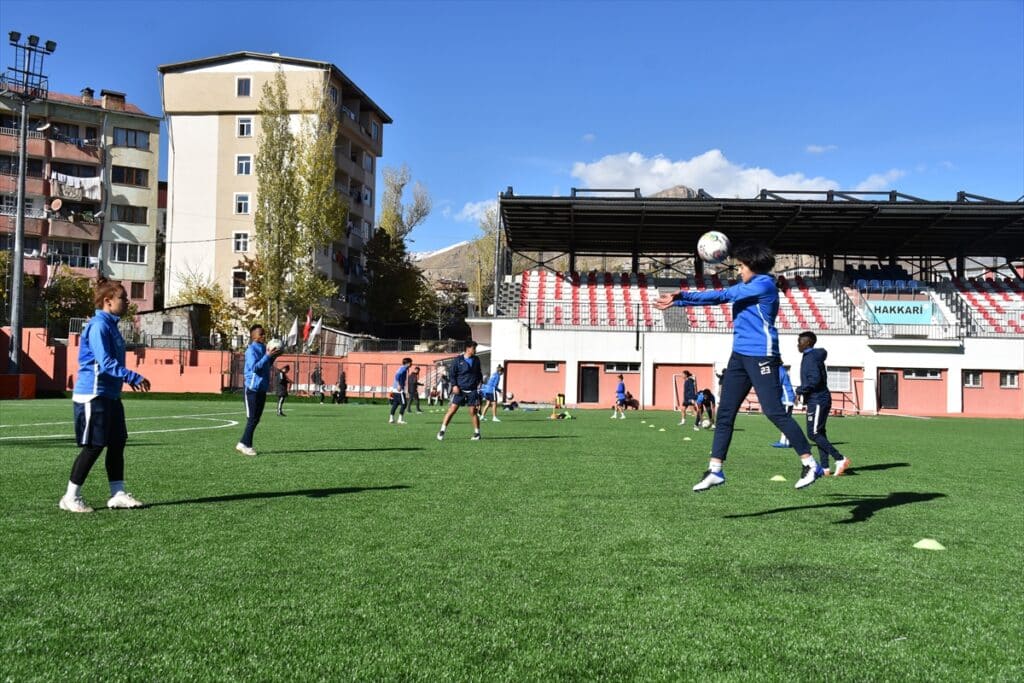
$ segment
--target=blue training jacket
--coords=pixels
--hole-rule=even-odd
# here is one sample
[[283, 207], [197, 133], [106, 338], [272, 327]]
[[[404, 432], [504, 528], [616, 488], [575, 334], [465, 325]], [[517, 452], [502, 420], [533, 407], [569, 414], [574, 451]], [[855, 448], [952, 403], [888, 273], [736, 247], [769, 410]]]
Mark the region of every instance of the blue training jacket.
[[474, 391], [478, 390], [482, 382], [482, 372], [479, 358], [475, 356], [467, 358], [464, 354], [457, 357], [451, 364], [450, 377], [452, 384], [459, 387], [460, 391]]
[[797, 387], [796, 392], [805, 397], [805, 402], [830, 402], [832, 397], [827, 385], [827, 370], [825, 364], [827, 350], [812, 347], [804, 351], [801, 363], [801, 384]]
[[617, 399], [626, 399], [626, 390], [624, 382], [618, 382], [616, 389], [616, 395]]
[[784, 366], [779, 366], [779, 377], [782, 388], [782, 404], [786, 406], [794, 405], [796, 396], [788, 373]]
[[485, 393], [494, 393], [498, 388], [502, 375], [495, 371], [488, 379], [481, 390]]
[[402, 365], [396, 373], [394, 377], [394, 382], [392, 388], [392, 393], [402, 393], [406, 391], [408, 378], [409, 368], [408, 366]]
[[734, 325], [734, 352], [743, 355], [761, 357], [780, 357], [777, 331], [774, 325], [779, 307], [779, 297], [775, 279], [768, 274], [755, 274], [748, 283], [739, 283], [723, 290], [691, 291], [681, 291], [674, 295], [676, 306], [719, 304], [731, 302]]
[[124, 382], [134, 386], [142, 382], [143, 376], [125, 368], [125, 342], [117, 327], [120, 318], [102, 310], [96, 310], [93, 317], [88, 321], [82, 331], [78, 358], [79, 366], [73, 393], [79, 396], [101, 396], [115, 399], [120, 398]]
[[273, 358], [267, 354], [265, 344], [253, 340], [245, 350], [245, 364], [244, 369], [245, 387], [248, 391], [261, 392], [267, 392], [269, 388], [270, 372]]

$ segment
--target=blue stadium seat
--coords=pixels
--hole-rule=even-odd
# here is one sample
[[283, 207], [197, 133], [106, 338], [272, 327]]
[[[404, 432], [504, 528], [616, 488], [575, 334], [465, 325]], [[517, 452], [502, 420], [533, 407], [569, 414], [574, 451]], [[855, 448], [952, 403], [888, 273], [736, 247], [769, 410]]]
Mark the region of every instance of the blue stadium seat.
[[911, 279], [907, 283], [907, 287], [909, 292], [915, 294], [920, 291], [920, 283], [916, 280]]
[[907, 287], [907, 281], [902, 279], [894, 280], [895, 289], [897, 293], [902, 293], [906, 291]]
[[881, 289], [883, 292], [890, 291], [894, 291], [894, 285], [892, 280], [886, 279], [881, 282]]
[[878, 279], [873, 279], [868, 282], [868, 290], [876, 292], [881, 291], [881, 285]]
[[856, 289], [862, 292], [867, 291], [868, 287], [868, 283], [866, 279], [861, 278], [856, 280], [855, 285]]

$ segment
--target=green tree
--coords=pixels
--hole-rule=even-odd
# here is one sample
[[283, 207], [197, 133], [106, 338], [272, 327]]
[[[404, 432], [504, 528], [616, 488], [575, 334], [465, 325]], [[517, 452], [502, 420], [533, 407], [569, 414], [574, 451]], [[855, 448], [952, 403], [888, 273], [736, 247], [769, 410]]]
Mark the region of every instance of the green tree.
[[369, 273], [369, 282], [366, 288], [366, 307], [373, 312], [373, 319], [383, 326], [402, 324], [423, 320], [420, 304], [423, 300], [424, 280], [418, 268], [409, 260], [404, 241], [392, 237], [387, 231], [377, 230], [366, 246], [365, 251]]
[[414, 184], [412, 202], [408, 204], [403, 203], [403, 196], [412, 176], [407, 165], [403, 164], [400, 168], [384, 167], [382, 174], [384, 190], [381, 200], [381, 211], [377, 226], [389, 233], [391, 237], [404, 242], [415, 227], [426, 219], [432, 208], [432, 201], [426, 189], [418, 182]]
[[93, 286], [87, 278], [75, 276], [67, 265], [60, 265], [42, 293], [42, 299], [46, 309], [50, 328], [57, 333], [65, 333], [68, 329], [68, 324], [71, 318], [89, 318], [95, 311]]
[[259, 258], [258, 262], [250, 263], [255, 269], [248, 271], [247, 291], [251, 296], [250, 311], [258, 314], [275, 332], [279, 332], [286, 314], [288, 277], [292, 274], [298, 247], [298, 193], [296, 177], [296, 142], [290, 128], [291, 113], [289, 109], [287, 87], [282, 71], [278, 70], [273, 79], [264, 85], [260, 105], [258, 148], [255, 163], [257, 185], [254, 241]]
[[193, 271], [187, 271], [178, 277], [180, 288], [170, 305], [205, 304], [210, 307], [211, 325], [224, 341], [229, 340], [235, 332], [236, 325], [245, 323], [244, 312], [229, 299], [221, 286], [210, 278]]

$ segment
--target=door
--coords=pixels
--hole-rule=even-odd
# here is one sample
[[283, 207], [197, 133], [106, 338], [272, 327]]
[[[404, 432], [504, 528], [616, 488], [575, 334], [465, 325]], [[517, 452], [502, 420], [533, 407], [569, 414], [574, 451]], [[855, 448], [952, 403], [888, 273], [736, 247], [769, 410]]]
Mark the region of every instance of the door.
[[879, 404], [881, 409], [898, 409], [898, 373], [892, 372], [881, 372], [879, 376], [879, 386], [880, 402]]
[[599, 372], [600, 368], [591, 366], [585, 366], [580, 368], [580, 403], [599, 403]]

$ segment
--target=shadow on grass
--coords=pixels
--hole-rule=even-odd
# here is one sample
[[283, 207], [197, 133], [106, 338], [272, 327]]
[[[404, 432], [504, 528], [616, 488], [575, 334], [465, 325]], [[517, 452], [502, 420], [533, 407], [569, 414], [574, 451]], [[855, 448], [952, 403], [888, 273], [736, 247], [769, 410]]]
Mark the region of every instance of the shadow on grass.
[[260, 449], [260, 455], [281, 454], [331, 453], [362, 452], [408, 451], [421, 451], [425, 449], [421, 447], [396, 447], [372, 448], [335, 448], [313, 449], [303, 449], [269, 450]]
[[855, 476], [860, 472], [880, 471], [897, 468], [910, 467], [910, 463], [904, 462], [898, 462], [896, 463], [883, 463], [871, 465], [859, 466], [854, 465], [842, 476]]
[[406, 485], [391, 485], [393, 486], [369, 487], [342, 487], [319, 489], [309, 489], [290, 491], [241, 493], [190, 499], [152, 503], [145, 507], [156, 507], [178, 505], [214, 503], [304, 496], [311, 498], [324, 498], [329, 496], [374, 491], [402, 490], [412, 488]]
[[871, 518], [876, 512], [889, 508], [910, 504], [923, 502], [946, 497], [943, 493], [893, 492], [886, 495], [871, 495], [859, 496], [840, 494], [829, 494], [830, 498], [842, 499], [836, 502], [777, 508], [754, 513], [727, 515], [723, 517], [731, 519], [753, 517], [759, 517], [781, 513], [815, 509], [837, 508], [850, 507], [851, 518], [834, 522], [834, 524], [844, 524], [864, 522]]

